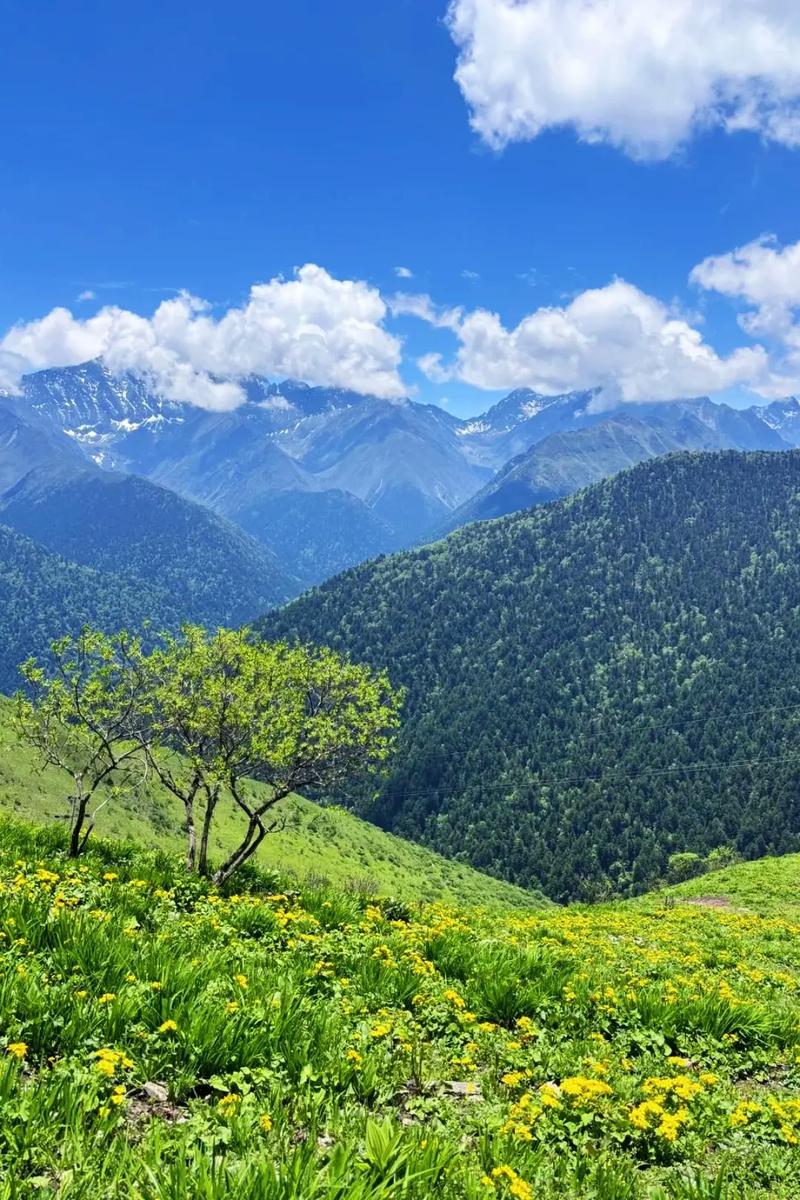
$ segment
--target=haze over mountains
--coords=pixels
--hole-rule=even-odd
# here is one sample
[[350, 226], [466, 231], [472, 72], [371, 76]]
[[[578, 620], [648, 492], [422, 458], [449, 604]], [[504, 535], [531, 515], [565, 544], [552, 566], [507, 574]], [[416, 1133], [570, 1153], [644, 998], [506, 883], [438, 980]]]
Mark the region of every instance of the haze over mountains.
[[254, 376], [243, 382], [247, 403], [230, 412], [214, 412], [162, 400], [140, 375], [112, 375], [100, 360], [73, 367], [40, 371], [24, 378], [20, 395], [0, 394], [0, 493], [34, 469], [52, 463], [75, 468], [89, 462], [106, 470], [143, 476], [230, 519], [272, 551], [282, 572], [294, 579], [294, 592], [368, 558], [425, 541], [469, 521], [497, 516], [558, 497], [643, 459], [682, 449], [782, 449], [800, 444], [800, 404], [794, 398], [742, 411], [701, 398], [609, 409], [597, 389], [546, 397], [528, 389], [515, 390], [478, 418], [462, 420], [433, 405], [387, 401], [340, 389], [312, 387], [295, 381], [272, 382]]

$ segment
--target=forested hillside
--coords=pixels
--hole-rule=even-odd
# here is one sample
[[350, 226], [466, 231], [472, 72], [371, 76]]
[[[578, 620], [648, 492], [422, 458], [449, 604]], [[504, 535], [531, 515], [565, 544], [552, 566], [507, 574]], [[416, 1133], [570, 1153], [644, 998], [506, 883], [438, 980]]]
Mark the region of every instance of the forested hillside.
[[[181, 618], [209, 624], [238, 624], [251, 620], [267, 605], [278, 603], [299, 591], [301, 586], [283, 572], [273, 554], [247, 533], [210, 510], [148, 480], [86, 467], [77, 469], [62, 466], [36, 469], [0, 497], [0, 520], [49, 550], [81, 565], [126, 576], [166, 591]], [[124, 625], [121, 612], [117, 627]]]
[[18, 664], [31, 654], [45, 655], [51, 641], [65, 633], [75, 633], [87, 622], [110, 632], [120, 628], [141, 629], [149, 619], [155, 628], [177, 628], [184, 618], [166, 589], [126, 576], [97, 571], [65, 560], [0, 524], [0, 692], [12, 692], [21, 685]]
[[800, 847], [800, 453], [684, 454], [649, 462], [550, 506], [463, 529], [441, 543], [356, 568], [264, 619], [263, 633], [324, 642], [371, 663], [384, 664], [408, 692], [401, 751], [393, 774], [370, 813], [382, 824], [514, 881], [541, 885], [554, 898], [641, 890], [663, 873], [669, 853], [731, 844], [748, 857]]

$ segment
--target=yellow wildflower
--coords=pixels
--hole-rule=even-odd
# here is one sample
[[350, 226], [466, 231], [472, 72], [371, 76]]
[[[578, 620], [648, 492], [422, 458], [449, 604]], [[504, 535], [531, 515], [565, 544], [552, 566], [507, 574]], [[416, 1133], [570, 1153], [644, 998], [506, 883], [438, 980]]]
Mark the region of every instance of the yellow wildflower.
[[504, 1180], [507, 1185], [509, 1194], [516, 1200], [533, 1200], [533, 1191], [531, 1185], [524, 1181], [510, 1166], [503, 1165], [493, 1169], [492, 1177], [497, 1180]]
[[580, 1076], [566, 1078], [562, 1081], [560, 1089], [561, 1093], [569, 1097], [573, 1104], [578, 1106], [585, 1102], [590, 1102], [611, 1094], [613, 1089], [604, 1081]]
[[681, 1126], [688, 1122], [689, 1118], [688, 1110], [682, 1106], [678, 1111], [673, 1114], [666, 1113], [662, 1116], [661, 1121], [656, 1131], [659, 1136], [670, 1142], [674, 1142], [679, 1134]]

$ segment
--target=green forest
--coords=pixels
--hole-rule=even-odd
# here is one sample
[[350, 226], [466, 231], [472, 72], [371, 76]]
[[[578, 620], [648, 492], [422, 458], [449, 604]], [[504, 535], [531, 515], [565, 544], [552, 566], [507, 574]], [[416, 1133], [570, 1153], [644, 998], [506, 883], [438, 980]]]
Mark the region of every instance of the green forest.
[[540, 887], [555, 900], [638, 893], [665, 876], [670, 854], [729, 846], [746, 858], [798, 849], [800, 838], [800, 453], [679, 454], [644, 464], [549, 506], [463, 529], [440, 543], [355, 568], [263, 619], [262, 634], [317, 642], [388, 670], [393, 682], [407, 689], [398, 757], [378, 797], [362, 796], [363, 809], [380, 825], [516, 883]]

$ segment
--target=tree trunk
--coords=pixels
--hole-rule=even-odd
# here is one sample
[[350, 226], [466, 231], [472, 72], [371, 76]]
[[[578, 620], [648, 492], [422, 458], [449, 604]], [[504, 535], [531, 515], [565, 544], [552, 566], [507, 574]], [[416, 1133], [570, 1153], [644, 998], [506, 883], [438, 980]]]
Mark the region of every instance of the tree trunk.
[[187, 832], [187, 845], [186, 868], [189, 873], [194, 873], [196, 864], [196, 833], [194, 819], [192, 800], [186, 799], [184, 803]]
[[208, 847], [214, 812], [219, 798], [219, 789], [215, 788], [212, 792], [206, 791], [206, 803], [202, 826], [199, 862], [199, 873], [203, 876], [208, 876]]
[[85, 847], [89, 832], [91, 832], [91, 826], [84, 837], [82, 835], [89, 799], [89, 795], [81, 795], [73, 798], [73, 815], [68, 856], [72, 858], [78, 858]]
[[250, 822], [246, 836], [240, 845], [219, 868], [214, 874], [212, 880], [215, 885], [220, 886], [226, 882], [255, 852], [266, 835], [267, 831], [259, 817], [254, 817]]

